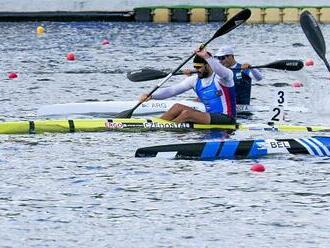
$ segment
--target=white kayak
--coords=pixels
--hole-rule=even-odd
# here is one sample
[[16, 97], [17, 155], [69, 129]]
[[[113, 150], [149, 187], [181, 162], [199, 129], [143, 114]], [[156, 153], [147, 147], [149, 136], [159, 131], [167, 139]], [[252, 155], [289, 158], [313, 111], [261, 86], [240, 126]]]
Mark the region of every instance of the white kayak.
[[[57, 104], [41, 106], [36, 113], [41, 116], [69, 116], [76, 115], [105, 116], [112, 116], [129, 109], [134, 107], [137, 103], [137, 101], [108, 101], [104, 102], [95, 102], [75, 103]], [[133, 113], [135, 116], [152, 115], [162, 114], [168, 110], [176, 103], [184, 104], [193, 108], [200, 111], [205, 111], [204, 105], [200, 102], [185, 100], [151, 100], [140, 105]], [[271, 109], [266, 106], [244, 105], [237, 105], [237, 114], [251, 114], [255, 112], [264, 111], [268, 111]], [[287, 109], [292, 111], [307, 112], [307, 108], [289, 107]]]

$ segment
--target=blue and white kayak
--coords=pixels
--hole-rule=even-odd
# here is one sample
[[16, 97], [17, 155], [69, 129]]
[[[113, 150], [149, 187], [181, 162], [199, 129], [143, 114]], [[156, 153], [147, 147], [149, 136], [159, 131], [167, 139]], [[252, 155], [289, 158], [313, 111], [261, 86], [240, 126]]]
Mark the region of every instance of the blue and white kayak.
[[[57, 104], [41, 106], [37, 111], [37, 115], [42, 116], [64, 116], [68, 117], [80, 115], [85, 115], [97, 117], [105, 117], [114, 116], [121, 112], [134, 107], [137, 103], [137, 101], [107, 101], [105, 102], [95, 102], [75, 103]], [[205, 112], [205, 106], [200, 102], [188, 100], [152, 100], [142, 104], [132, 113], [136, 116], [156, 115], [161, 114], [169, 110], [176, 102], [193, 108], [200, 111]], [[270, 107], [265, 106], [247, 105], [237, 105], [237, 114], [251, 114], [256, 112], [269, 111]], [[308, 112], [308, 108], [288, 106], [285, 110], [300, 112]]]
[[216, 142], [206, 142], [179, 144], [165, 145], [146, 147], [137, 149], [135, 156], [138, 157], [164, 157], [178, 159], [216, 160], [219, 159], [243, 159], [264, 157], [268, 155], [283, 154], [303, 154], [317, 156], [325, 156], [330, 157], [330, 137], [315, 136], [308, 138], [280, 139], [266, 139], [244, 140], [227, 140]]

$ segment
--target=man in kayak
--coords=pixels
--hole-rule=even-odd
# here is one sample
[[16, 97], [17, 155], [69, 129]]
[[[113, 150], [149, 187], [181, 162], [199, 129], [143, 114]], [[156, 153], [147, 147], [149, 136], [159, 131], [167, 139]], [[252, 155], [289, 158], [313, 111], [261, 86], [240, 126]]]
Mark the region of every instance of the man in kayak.
[[222, 46], [217, 52], [214, 57], [218, 59], [221, 64], [233, 71], [233, 78], [235, 83], [236, 95], [236, 104], [245, 105], [249, 105], [250, 103], [251, 94], [252, 78], [258, 81], [262, 80], [262, 75], [258, 69], [249, 69], [252, 65], [245, 63], [246, 64], [241, 64], [236, 61], [234, 55], [234, 49], [230, 46]]
[[[191, 122], [201, 124], [231, 124], [235, 123], [236, 111], [235, 88], [233, 78], [233, 72], [221, 64], [204, 49], [199, 51], [195, 51], [196, 55], [194, 58], [193, 63], [195, 70], [197, 70], [197, 75], [193, 75], [186, 78], [180, 83], [169, 87], [160, 89], [152, 94], [151, 99], [164, 99], [181, 94], [191, 89], [193, 89], [201, 101], [205, 106], [207, 112], [201, 112], [182, 104], [175, 104], [165, 113], [160, 117], [163, 119], [179, 123], [184, 122]], [[144, 94], [140, 97], [140, 101], [146, 100], [147, 94]]]

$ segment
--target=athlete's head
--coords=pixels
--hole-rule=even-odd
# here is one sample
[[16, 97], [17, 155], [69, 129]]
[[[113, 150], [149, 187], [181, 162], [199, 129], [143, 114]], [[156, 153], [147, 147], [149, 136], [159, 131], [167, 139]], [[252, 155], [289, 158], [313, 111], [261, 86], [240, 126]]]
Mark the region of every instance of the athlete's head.
[[234, 56], [234, 49], [230, 46], [222, 46], [217, 52], [215, 55], [215, 59], [216, 57], [220, 62], [220, 63], [226, 67], [230, 67], [236, 63]]
[[206, 60], [201, 57], [197, 55], [196, 54], [193, 60], [193, 65], [196, 71], [199, 78], [204, 78], [209, 76], [210, 72], [210, 68]]

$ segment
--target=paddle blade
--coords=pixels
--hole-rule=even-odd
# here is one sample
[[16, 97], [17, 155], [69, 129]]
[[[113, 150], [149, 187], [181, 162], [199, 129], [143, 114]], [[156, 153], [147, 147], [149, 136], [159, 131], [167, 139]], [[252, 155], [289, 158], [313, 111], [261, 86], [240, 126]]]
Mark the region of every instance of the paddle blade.
[[330, 67], [327, 61], [325, 56], [326, 52], [326, 47], [323, 35], [317, 22], [313, 16], [309, 11], [305, 11], [301, 14], [300, 19], [300, 23], [303, 30], [307, 38], [314, 49], [320, 58], [323, 60], [327, 67], [328, 71], [330, 71]]
[[138, 70], [129, 72], [127, 73], [127, 77], [130, 81], [135, 82], [140, 82], [145, 81], [154, 80], [166, 77], [168, 74], [167, 72], [153, 69], [149, 68], [145, 68]]
[[297, 60], [280, 60], [264, 65], [251, 67], [254, 68], [266, 68], [282, 70], [292, 71], [296, 71], [301, 70], [304, 66], [304, 65], [303, 61]]
[[[165, 70], [164, 71], [148, 68], [144, 68], [139, 70], [129, 72], [127, 73], [127, 77], [130, 81], [135, 82], [139, 82], [153, 80], [164, 78], [170, 73]], [[175, 75], [183, 75], [186, 74], [182, 71], [179, 71], [174, 74]], [[197, 71], [193, 70], [189, 73], [192, 74], [197, 73]]]
[[127, 110], [121, 112], [114, 117], [116, 118], [131, 118], [132, 115], [135, 109], [135, 108]]
[[214, 39], [227, 33], [239, 26], [245, 22], [250, 18], [251, 14], [251, 10], [249, 9], [244, 9], [238, 13], [225, 23], [224, 24], [213, 36], [213, 40]]
[[303, 30], [307, 38], [311, 44], [314, 49], [321, 58], [325, 56], [326, 48], [324, 38], [322, 33], [317, 23], [317, 22], [313, 16], [309, 11], [305, 11], [301, 14], [300, 19], [300, 23]]

